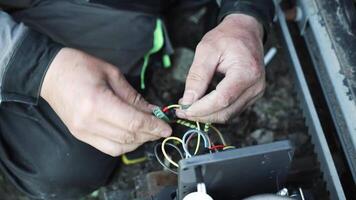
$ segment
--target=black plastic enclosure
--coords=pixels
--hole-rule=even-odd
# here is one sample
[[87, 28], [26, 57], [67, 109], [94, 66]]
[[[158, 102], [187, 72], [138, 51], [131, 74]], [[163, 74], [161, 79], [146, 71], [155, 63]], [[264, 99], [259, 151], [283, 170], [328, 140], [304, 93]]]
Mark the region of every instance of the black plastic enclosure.
[[267, 144], [259, 145], [209, 154], [203, 155], [181, 160], [179, 163], [178, 192], [178, 199], [182, 200], [188, 193], [196, 191], [197, 182], [196, 169], [200, 167], [203, 181], [206, 185], [207, 193], [212, 196], [214, 200], [227, 199], [241, 199], [255, 194], [268, 193], [274, 193], [283, 187], [293, 155], [293, 149], [289, 141], [280, 141]]

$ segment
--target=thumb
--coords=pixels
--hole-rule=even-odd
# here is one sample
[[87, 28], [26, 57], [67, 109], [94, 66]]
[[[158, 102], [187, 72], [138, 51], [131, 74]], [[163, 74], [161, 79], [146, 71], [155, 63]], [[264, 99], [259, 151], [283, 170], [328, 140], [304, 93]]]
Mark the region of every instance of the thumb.
[[187, 76], [184, 94], [181, 100], [180, 99], [180, 104], [185, 105], [190, 105], [192, 104], [204, 95], [215, 72], [219, 61], [219, 56], [217, 52], [210, 47], [212, 46], [203, 41], [197, 46], [193, 62], [191, 67]]

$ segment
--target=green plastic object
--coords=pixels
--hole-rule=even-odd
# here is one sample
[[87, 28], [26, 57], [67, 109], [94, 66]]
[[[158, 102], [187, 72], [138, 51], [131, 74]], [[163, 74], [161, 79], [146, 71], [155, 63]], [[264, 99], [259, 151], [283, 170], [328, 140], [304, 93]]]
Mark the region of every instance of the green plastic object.
[[156, 117], [165, 121], [168, 122], [170, 121], [168, 117], [161, 109], [162, 108], [156, 107], [155, 107], [153, 111], [153, 113]]

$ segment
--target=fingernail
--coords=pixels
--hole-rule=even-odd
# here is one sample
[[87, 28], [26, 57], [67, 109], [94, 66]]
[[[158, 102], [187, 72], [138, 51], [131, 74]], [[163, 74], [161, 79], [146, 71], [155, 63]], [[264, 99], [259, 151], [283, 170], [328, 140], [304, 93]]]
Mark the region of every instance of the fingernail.
[[184, 111], [180, 110], [176, 110], [176, 115], [180, 118], [186, 118], [186, 113]]
[[161, 136], [164, 137], [169, 137], [171, 135], [171, 131], [169, 130], [164, 130], [163, 132], [162, 130]]
[[195, 92], [191, 91], [186, 91], [184, 94], [184, 95], [181, 101], [181, 104], [185, 105], [189, 105], [193, 103], [195, 99]]

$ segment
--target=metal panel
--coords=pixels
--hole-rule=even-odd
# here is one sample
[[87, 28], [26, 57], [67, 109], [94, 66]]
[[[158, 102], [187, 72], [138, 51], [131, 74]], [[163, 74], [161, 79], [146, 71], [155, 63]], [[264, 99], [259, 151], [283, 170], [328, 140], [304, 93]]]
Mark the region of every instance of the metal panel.
[[327, 185], [327, 188], [330, 193], [331, 199], [346, 199], [343, 189], [341, 185], [340, 180], [335, 167], [323, 130], [321, 126], [320, 121], [318, 116], [308, 87], [292, 40], [283, 12], [280, 7], [277, 0], [274, 0], [277, 16], [278, 22], [282, 31], [289, 55], [293, 65], [292, 67], [295, 77], [296, 82], [297, 90], [301, 103], [312, 140], [312, 141], [315, 146], [315, 151], [317, 155], [323, 175]]
[[[327, 29], [326, 23], [321, 16], [317, 8], [317, 4], [315, 1], [305, 0], [299, 0], [298, 3], [300, 9], [303, 13], [302, 14], [307, 21], [299, 21], [298, 24], [301, 30], [312, 58], [314, 66], [325, 96], [340, 140], [354, 179], [356, 183], [356, 106], [355, 101], [352, 100], [352, 96], [350, 93], [350, 88], [346, 86], [347, 81], [345, 77], [340, 58], [337, 57], [337, 49], [333, 43], [330, 34]], [[346, 38], [339, 38], [340, 41]], [[344, 52], [339, 52], [339, 54], [344, 54]], [[335, 18], [340, 17], [335, 15]], [[306, 28], [306, 23], [308, 24]]]

